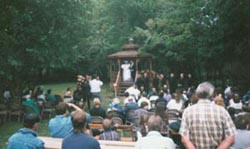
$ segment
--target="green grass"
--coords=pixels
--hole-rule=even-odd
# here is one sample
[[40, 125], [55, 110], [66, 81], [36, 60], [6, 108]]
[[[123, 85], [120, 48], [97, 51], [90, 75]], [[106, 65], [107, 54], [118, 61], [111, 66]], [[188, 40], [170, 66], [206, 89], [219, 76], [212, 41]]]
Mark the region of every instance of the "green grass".
[[71, 88], [72, 93], [74, 91], [76, 87], [76, 83], [61, 83], [59, 84], [52, 84], [40, 85], [43, 89], [45, 94], [47, 90], [47, 89], [51, 89], [53, 94], [57, 94], [63, 96], [64, 94], [64, 93], [68, 87]]
[[[12, 120], [7, 122], [2, 125], [0, 125], [0, 149], [2, 149], [6, 148], [6, 145], [8, 138], [20, 128], [22, 128], [22, 122], [16, 122], [18, 121], [14, 119]], [[62, 83], [58, 84], [50, 84], [42, 85], [42, 86], [45, 92], [48, 89], [52, 89], [52, 93], [54, 94], [58, 94], [63, 96], [66, 89], [69, 87], [70, 87], [73, 93], [74, 89], [75, 91], [76, 85], [75, 83]], [[110, 91], [108, 84], [102, 87], [102, 91], [101, 94], [103, 107], [106, 109], [109, 102], [110, 101], [112, 101], [113, 95], [112, 91]], [[41, 136], [49, 136], [48, 126], [48, 122], [49, 120], [45, 118], [40, 123], [40, 128], [38, 131], [38, 135]]]

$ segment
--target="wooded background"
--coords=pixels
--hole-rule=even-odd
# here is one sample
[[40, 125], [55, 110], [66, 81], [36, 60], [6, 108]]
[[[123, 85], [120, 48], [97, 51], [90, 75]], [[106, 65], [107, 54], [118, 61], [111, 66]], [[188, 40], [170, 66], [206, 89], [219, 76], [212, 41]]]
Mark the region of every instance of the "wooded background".
[[229, 79], [233, 84], [238, 86], [243, 91], [250, 89], [250, 66], [249, 62], [250, 54], [250, 0], [176, 0], [0, 0], [0, 52], [0, 85], [2, 89], [7, 85], [14, 89], [20, 88], [30, 82], [35, 83], [57, 81], [64, 81], [75, 80], [76, 74], [91, 74], [98, 73], [104, 80], [108, 80], [108, 64], [107, 55], [119, 51], [121, 46], [127, 43], [128, 37], [133, 37], [136, 43], [141, 46], [141, 51], [153, 53], [154, 71], [166, 73], [173, 72], [179, 73], [181, 72], [193, 74], [197, 81], [207, 80], [212, 81], [217, 85], [223, 86], [225, 81]]

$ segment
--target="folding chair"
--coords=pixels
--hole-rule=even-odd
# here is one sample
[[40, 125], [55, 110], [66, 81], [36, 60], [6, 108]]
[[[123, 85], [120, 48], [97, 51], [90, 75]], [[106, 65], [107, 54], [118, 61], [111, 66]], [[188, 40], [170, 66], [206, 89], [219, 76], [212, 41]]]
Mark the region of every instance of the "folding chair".
[[100, 116], [91, 116], [91, 123], [96, 124], [102, 124], [104, 119]]

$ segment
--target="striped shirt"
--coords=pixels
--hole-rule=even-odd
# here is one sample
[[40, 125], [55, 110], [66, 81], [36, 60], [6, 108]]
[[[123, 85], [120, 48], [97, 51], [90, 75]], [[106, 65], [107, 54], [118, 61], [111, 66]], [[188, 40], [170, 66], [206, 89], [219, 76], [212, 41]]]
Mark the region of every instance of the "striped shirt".
[[213, 149], [220, 145], [224, 138], [235, 135], [236, 129], [232, 120], [230, 116], [226, 110], [224, 108], [217, 105], [213, 104], [208, 100], [204, 99], [200, 99], [197, 104], [187, 108], [184, 112], [183, 114], [181, 126], [179, 133], [183, 136], [187, 136], [197, 149]]
[[105, 130], [100, 136], [100, 140], [104, 140], [119, 141], [120, 139], [119, 134], [117, 132], [110, 130]]

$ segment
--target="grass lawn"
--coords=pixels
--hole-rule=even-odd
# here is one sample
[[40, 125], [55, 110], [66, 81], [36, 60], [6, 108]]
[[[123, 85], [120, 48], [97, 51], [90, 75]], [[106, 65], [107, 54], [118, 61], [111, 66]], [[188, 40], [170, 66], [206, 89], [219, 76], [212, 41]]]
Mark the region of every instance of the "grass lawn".
[[[0, 125], [0, 149], [2, 149], [6, 148], [6, 143], [9, 137], [18, 130], [18, 129], [23, 127], [22, 124], [22, 122], [18, 122], [14, 119], [12, 120], [7, 122], [2, 125]], [[75, 83], [63, 83], [59, 84], [50, 84], [42, 85], [45, 92], [48, 89], [52, 89], [52, 93], [54, 94], [58, 94], [63, 96], [66, 89], [69, 87], [70, 87], [73, 93], [74, 89], [75, 91], [76, 85]], [[110, 91], [109, 86], [108, 84], [102, 87], [102, 91], [101, 94], [103, 106], [105, 108], [107, 108], [109, 101], [112, 101], [113, 96], [114, 98], [112, 91]], [[40, 128], [38, 131], [39, 136], [49, 136], [48, 127], [48, 122], [49, 120], [45, 118], [45, 119], [42, 120], [40, 124]]]

